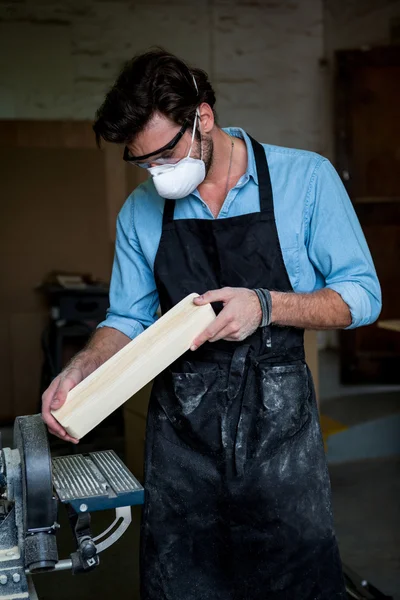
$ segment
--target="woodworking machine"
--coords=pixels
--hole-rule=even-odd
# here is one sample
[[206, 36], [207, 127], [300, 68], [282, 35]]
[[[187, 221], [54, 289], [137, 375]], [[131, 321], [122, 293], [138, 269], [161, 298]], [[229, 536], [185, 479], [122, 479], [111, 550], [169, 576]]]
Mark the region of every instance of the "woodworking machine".
[[[0, 448], [0, 599], [15, 600], [38, 600], [31, 575], [40, 572], [70, 569], [74, 574], [93, 570], [99, 563], [99, 554], [120, 538], [131, 522], [131, 506], [143, 503], [144, 489], [113, 451], [104, 451], [51, 458], [46, 429], [40, 415], [17, 417], [14, 426], [14, 448]], [[56, 533], [60, 526], [57, 521], [59, 503], [66, 506], [77, 548], [68, 559], [59, 560], [57, 548]], [[116, 518], [109, 528], [97, 537], [92, 537], [90, 512], [115, 508]]]
[[[113, 451], [104, 451], [51, 458], [46, 429], [40, 415], [17, 417], [14, 427], [14, 448], [0, 448], [0, 600], [38, 600], [32, 578], [34, 573], [69, 569], [75, 574], [90, 571], [99, 564], [99, 554], [119, 539], [131, 523], [131, 506], [143, 504], [144, 489]], [[56, 535], [59, 525], [57, 521], [59, 502], [66, 506], [77, 548], [68, 559], [59, 560], [57, 548]], [[348, 599], [371, 600], [390, 599], [345, 566], [343, 566]], [[115, 508], [116, 519], [101, 535], [92, 538], [90, 512]]]

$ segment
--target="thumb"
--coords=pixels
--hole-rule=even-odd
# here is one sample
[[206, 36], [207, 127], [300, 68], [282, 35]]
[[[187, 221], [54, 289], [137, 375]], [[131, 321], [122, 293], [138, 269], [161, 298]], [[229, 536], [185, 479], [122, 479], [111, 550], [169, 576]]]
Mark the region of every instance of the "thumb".
[[53, 397], [51, 404], [51, 410], [56, 410], [60, 408], [65, 402], [67, 398], [68, 392], [76, 385], [74, 381], [68, 377], [64, 378], [66, 379], [61, 380], [57, 389]]
[[66, 399], [66, 395], [64, 396], [61, 392], [61, 394], [57, 392], [57, 394], [52, 400], [50, 405], [50, 409], [53, 410], [58, 410], [64, 403]]

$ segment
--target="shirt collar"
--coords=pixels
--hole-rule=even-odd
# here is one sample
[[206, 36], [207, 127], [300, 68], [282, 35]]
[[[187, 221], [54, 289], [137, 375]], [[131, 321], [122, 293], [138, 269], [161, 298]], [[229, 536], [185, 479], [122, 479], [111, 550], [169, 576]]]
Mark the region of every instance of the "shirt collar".
[[247, 149], [248, 163], [246, 172], [244, 176], [252, 177], [256, 184], [258, 185], [258, 178], [254, 154], [251, 142], [249, 137], [243, 129], [236, 127], [229, 127], [227, 128], [223, 128], [223, 130], [230, 135], [244, 140], [246, 144]]

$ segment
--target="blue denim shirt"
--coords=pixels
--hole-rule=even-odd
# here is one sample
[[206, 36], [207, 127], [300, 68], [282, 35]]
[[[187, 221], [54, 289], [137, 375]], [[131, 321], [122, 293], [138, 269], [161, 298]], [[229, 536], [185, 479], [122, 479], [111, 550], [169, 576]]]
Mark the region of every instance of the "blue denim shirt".
[[[349, 306], [352, 317], [351, 329], [375, 322], [381, 310], [381, 291], [370, 253], [351, 202], [337, 173], [329, 161], [316, 153], [264, 144], [272, 182], [276, 223], [286, 269], [295, 292], [311, 292], [325, 287], [335, 290]], [[116, 245], [110, 292], [110, 306], [106, 318], [100, 325], [114, 328], [133, 338], [154, 322], [159, 302], [153, 272], [154, 262], [161, 235], [164, 200], [157, 193], [151, 179], [140, 185], [129, 197], [118, 215]], [[250, 140], [243, 130], [236, 128], [227, 128], [228, 134], [245, 139], [248, 153], [248, 166], [246, 172], [228, 194], [217, 218], [221, 219], [260, 211], [257, 171]], [[214, 219], [211, 212], [197, 191], [176, 202], [175, 219]]]

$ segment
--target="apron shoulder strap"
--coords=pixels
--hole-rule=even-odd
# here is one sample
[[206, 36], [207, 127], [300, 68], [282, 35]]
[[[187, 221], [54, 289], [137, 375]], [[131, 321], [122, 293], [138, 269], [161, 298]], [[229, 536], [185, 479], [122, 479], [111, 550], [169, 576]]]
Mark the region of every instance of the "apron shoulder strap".
[[264, 213], [273, 212], [274, 211], [273, 200], [273, 194], [268, 163], [263, 146], [248, 134], [251, 141], [255, 159], [259, 185], [260, 205], [260, 212]]
[[174, 218], [175, 202], [175, 200], [164, 200], [165, 204], [164, 203], [163, 220], [163, 227], [173, 222]]

